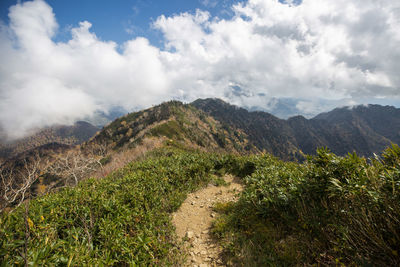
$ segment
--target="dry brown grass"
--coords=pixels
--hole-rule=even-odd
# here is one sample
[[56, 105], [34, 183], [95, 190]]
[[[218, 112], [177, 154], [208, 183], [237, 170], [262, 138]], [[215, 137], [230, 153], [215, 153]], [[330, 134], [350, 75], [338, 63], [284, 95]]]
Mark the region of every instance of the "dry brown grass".
[[148, 152], [153, 150], [162, 146], [166, 138], [145, 137], [140, 144], [133, 148], [127, 148], [121, 151], [116, 152], [108, 154], [111, 158], [109, 162], [100, 168], [91, 175], [92, 177], [101, 178], [106, 176], [118, 169], [123, 167], [129, 163], [142, 157]]

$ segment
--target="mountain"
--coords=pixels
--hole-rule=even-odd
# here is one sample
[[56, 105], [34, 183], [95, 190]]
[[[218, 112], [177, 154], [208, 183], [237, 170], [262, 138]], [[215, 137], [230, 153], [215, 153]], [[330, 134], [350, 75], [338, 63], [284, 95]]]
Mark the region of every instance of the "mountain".
[[255, 147], [250, 144], [247, 139], [247, 135], [240, 130], [234, 128], [227, 124], [222, 123], [206, 113], [197, 109], [191, 105], [186, 105], [178, 101], [170, 101], [145, 110], [128, 114], [117, 119], [105, 127], [87, 144], [93, 143], [104, 144], [108, 147], [114, 150], [133, 148], [143, 143], [144, 139], [156, 138], [192, 147], [203, 149], [210, 151], [245, 152], [256, 152]]
[[70, 126], [61, 125], [49, 127], [43, 129], [32, 135], [15, 141], [9, 142], [0, 142], [0, 158], [8, 158], [29, 150], [49, 144], [57, 143], [61, 145], [76, 145], [84, 142], [90, 139], [98, 130], [100, 129], [87, 122], [81, 121], [77, 121], [74, 125]]
[[301, 152], [313, 155], [318, 147], [327, 147], [336, 154], [343, 155], [354, 151], [363, 156], [370, 156], [374, 153], [379, 153], [391, 143], [400, 143], [400, 109], [389, 106], [374, 105], [338, 108], [326, 113], [322, 113], [311, 119], [307, 119], [302, 116], [296, 116], [284, 121], [266, 112], [251, 112], [224, 102], [218, 99], [200, 99], [193, 102], [192, 105], [206, 112], [221, 122], [241, 130], [248, 135], [249, 142], [260, 150], [264, 150], [284, 159], [290, 159], [299, 158]]
[[370, 105], [367, 106], [361, 105], [351, 108], [346, 108], [336, 109], [330, 112], [320, 114], [313, 119], [318, 120], [324, 120], [330, 123], [336, 125], [346, 118], [352, 118], [353, 122], [358, 121], [363, 127], [368, 128], [372, 130], [377, 134], [390, 140], [395, 143], [400, 143], [400, 109], [396, 108], [392, 106]]
[[[146, 138], [151, 136], [163, 139], [170, 139], [196, 147], [211, 150], [223, 150], [229, 152], [245, 153], [259, 151], [265, 151], [286, 160], [300, 159], [304, 158], [303, 154], [314, 154], [318, 147], [327, 147], [336, 154], [343, 155], [355, 151], [360, 155], [367, 156], [380, 152], [391, 143], [400, 143], [400, 109], [390, 106], [374, 105], [338, 108], [326, 113], [322, 113], [311, 119], [307, 119], [301, 116], [297, 116], [284, 120], [262, 111], [250, 111], [227, 103], [219, 99], [199, 99], [190, 104], [183, 104], [177, 101], [170, 101], [149, 109], [128, 114], [117, 119], [108, 125], [94, 137], [96, 143], [107, 143], [108, 148], [117, 149], [124, 147], [131, 148], [142, 142]], [[12, 143], [0, 145], [0, 157], [7, 157], [14, 156], [20, 153], [50, 143], [57, 143], [67, 145], [76, 145], [89, 140], [99, 129], [86, 122], [78, 122], [72, 126], [56, 126], [47, 128], [31, 136]]]
[[399, 137], [400, 125], [399, 120], [400, 110], [393, 107], [374, 105], [368, 106], [358, 106], [351, 108], [337, 108], [330, 112], [323, 113], [309, 120], [299, 117], [290, 118], [288, 121], [292, 128], [300, 149], [308, 154], [314, 153], [317, 147], [324, 146], [328, 147], [335, 153], [341, 155], [354, 151], [363, 156], [370, 156], [374, 153], [377, 154], [392, 143], [399, 143]]
[[260, 150], [264, 150], [284, 159], [290, 159], [294, 158], [298, 150], [296, 141], [291, 128], [286, 121], [278, 118], [268, 113], [259, 111], [250, 112], [243, 108], [231, 105], [219, 99], [199, 99], [190, 104], [197, 108], [203, 110], [222, 123], [241, 130], [242, 131], [247, 134], [250, 142], [252, 144]]

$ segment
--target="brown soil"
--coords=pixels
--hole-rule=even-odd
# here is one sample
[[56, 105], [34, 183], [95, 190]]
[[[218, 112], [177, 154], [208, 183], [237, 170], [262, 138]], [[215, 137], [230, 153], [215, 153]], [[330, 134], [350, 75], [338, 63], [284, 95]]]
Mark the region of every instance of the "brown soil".
[[190, 194], [178, 211], [174, 213], [172, 221], [176, 228], [176, 232], [178, 236], [183, 242], [181, 249], [185, 250], [188, 256], [186, 261], [185, 266], [201, 267], [214, 266], [227, 266], [223, 263], [221, 255], [222, 249], [213, 239], [210, 234], [210, 229], [215, 216], [216, 216], [212, 209], [213, 205], [218, 202], [228, 202], [237, 200], [237, 194], [244, 188], [237, 179], [228, 175], [223, 178], [229, 184], [226, 186], [215, 186], [210, 184], [205, 188]]

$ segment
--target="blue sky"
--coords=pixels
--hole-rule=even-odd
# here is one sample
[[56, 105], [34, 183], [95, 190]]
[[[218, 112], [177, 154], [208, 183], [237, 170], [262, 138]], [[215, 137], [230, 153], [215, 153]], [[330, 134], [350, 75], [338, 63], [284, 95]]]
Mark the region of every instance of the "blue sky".
[[242, 0], [147, 1], [75, 0], [36, 0], [22, 1], [0, 0], [0, 62], [0, 126], [10, 138], [23, 135], [36, 128], [56, 124], [69, 124], [118, 107], [133, 110], [145, 108], [173, 99], [189, 102], [199, 98], [216, 97], [240, 106], [273, 112], [281, 99], [294, 104], [294, 113], [310, 117], [336, 107], [373, 103], [400, 105], [400, 1], [386, 0]]
[[[232, 5], [244, 0], [47, 0], [46, 2], [52, 7], [54, 12], [57, 16], [57, 20], [60, 26], [59, 32], [55, 38], [56, 41], [65, 41], [71, 38], [69, 30], [71, 26], [74, 27], [81, 21], [88, 21], [92, 23], [92, 28], [99, 38], [103, 40], [111, 40], [120, 44], [135, 37], [140, 36], [147, 37], [154, 46], [162, 46], [162, 37], [159, 31], [155, 30], [151, 27], [152, 22], [157, 19], [160, 15], [170, 16], [185, 12], [194, 13], [196, 9], [207, 10], [213, 17], [224, 18], [228, 18], [232, 16]], [[9, 7], [19, 2], [24, 2], [24, 0], [0, 0], [0, 19], [7, 23], [9, 22], [8, 15], [8, 11]], [[294, 0], [294, 4], [299, 4], [302, 0]], [[280, 0], [282, 3], [286, 0]]]
[[[147, 37], [154, 46], [162, 46], [162, 37], [159, 31], [155, 30], [151, 27], [152, 22], [157, 19], [160, 15], [170, 16], [185, 12], [194, 13], [196, 9], [207, 10], [214, 17], [227, 18], [232, 15], [231, 5], [240, 1], [236, 0], [169, 0], [68, 0], [47, 0], [46, 2], [52, 7], [57, 17], [57, 21], [60, 27], [57, 36], [55, 36], [55, 41], [65, 41], [71, 38], [69, 31], [70, 27], [76, 27], [80, 21], [88, 21], [93, 24], [92, 29], [100, 39], [107, 41], [111, 40], [120, 44], [135, 37], [140, 36]], [[1, 19], [8, 24], [8, 8], [18, 2], [24, 2], [26, 1], [6, 0], [0, 0], [1, 15]]]

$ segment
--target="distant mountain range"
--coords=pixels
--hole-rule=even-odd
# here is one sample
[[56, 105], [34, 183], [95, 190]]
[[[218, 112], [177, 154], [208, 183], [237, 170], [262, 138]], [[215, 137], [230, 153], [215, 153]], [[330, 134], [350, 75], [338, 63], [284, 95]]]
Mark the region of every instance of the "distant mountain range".
[[81, 121], [77, 121], [74, 125], [70, 126], [60, 125], [51, 127], [47, 127], [30, 136], [11, 142], [0, 142], [0, 158], [9, 158], [17, 155], [23, 152], [39, 147], [43, 148], [49, 144], [53, 145], [49, 147], [59, 147], [56, 145], [76, 145], [86, 141], [90, 139], [96, 132], [100, 130], [99, 128], [87, 122]]
[[58, 126], [46, 128], [36, 134], [13, 143], [0, 145], [0, 156], [4, 158], [13, 156], [25, 151], [48, 144], [74, 145], [82, 143], [93, 137], [91, 142], [98, 142], [105, 143], [114, 150], [124, 147], [131, 148], [141, 143], [143, 139], [150, 137], [165, 138], [208, 150], [247, 153], [266, 151], [285, 160], [304, 159], [304, 154], [314, 154], [318, 147], [327, 147], [333, 152], [339, 155], [343, 155], [354, 151], [363, 156], [371, 156], [375, 153], [379, 153], [392, 142], [400, 144], [400, 109], [390, 106], [371, 105], [348, 108], [337, 108], [329, 112], [319, 114], [310, 120], [302, 116], [297, 116], [284, 120], [264, 111], [250, 111], [227, 103], [219, 99], [199, 99], [189, 104], [183, 104], [178, 101], [170, 101], [149, 109], [125, 115], [113, 121], [101, 130], [87, 122], [78, 122], [73, 126]]
[[233, 152], [248, 153], [265, 151], [286, 160], [303, 159], [305, 154], [315, 154], [317, 147], [326, 147], [338, 155], [343, 155], [355, 151], [360, 155], [369, 157], [374, 153], [378, 154], [392, 143], [400, 143], [400, 109], [390, 106], [373, 105], [338, 108], [326, 113], [322, 113], [310, 120], [300, 115], [284, 120], [266, 112], [258, 111], [250, 111], [230, 104], [218, 99], [199, 99], [189, 104], [183, 104], [177, 101], [167, 102], [150, 109], [126, 115], [116, 120], [103, 129], [93, 140], [102, 139], [112, 144], [113, 149], [126, 146], [132, 147], [147, 136], [157, 136], [188, 143], [194, 146], [202, 147], [206, 150], [223, 150]]

